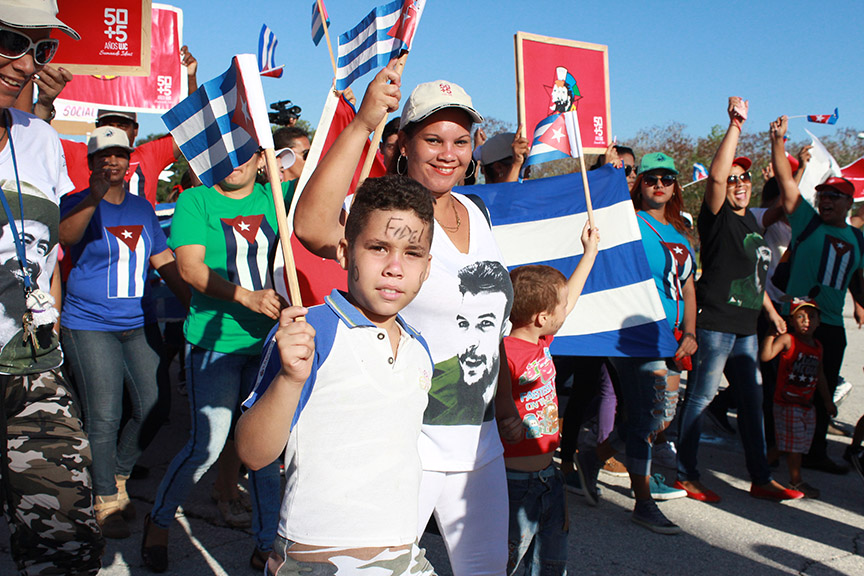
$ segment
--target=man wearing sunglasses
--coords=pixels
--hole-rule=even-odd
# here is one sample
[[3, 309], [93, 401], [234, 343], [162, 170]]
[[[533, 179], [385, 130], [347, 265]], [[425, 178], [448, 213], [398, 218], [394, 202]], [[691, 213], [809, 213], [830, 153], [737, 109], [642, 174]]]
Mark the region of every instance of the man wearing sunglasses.
[[[273, 135], [275, 147], [282, 163], [282, 181], [289, 181], [299, 178], [302, 172], [311, 147], [309, 136], [305, 130], [295, 126], [279, 128]], [[290, 163], [282, 159], [282, 153], [288, 150], [292, 150], [294, 157], [294, 162]]]
[[[816, 209], [803, 199], [792, 175], [789, 163], [785, 161], [784, 136], [787, 130], [787, 118], [782, 116], [771, 124], [772, 157], [775, 175], [781, 191], [782, 202], [792, 229], [791, 246], [798, 242], [791, 266], [787, 293], [791, 296], [813, 296], [821, 311], [821, 324], [813, 336], [823, 345], [823, 367], [829, 390], [832, 396], [837, 386], [839, 373], [847, 343], [843, 318], [846, 291], [849, 290], [857, 303], [864, 305], [864, 284], [861, 279], [864, 265], [864, 238], [860, 230], [847, 224], [846, 220], [853, 203], [854, 185], [844, 178], [832, 177], [816, 187]], [[847, 473], [848, 468], [833, 461], [828, 457], [826, 436], [830, 417], [820, 400], [816, 404], [816, 422], [815, 433], [809, 453], [804, 457], [803, 466], [837, 474]]]
[[57, 18], [57, 0], [0, 0], [0, 178], [3, 182], [0, 221], [4, 239], [0, 244], [0, 335], [0, 450], [0, 501], [11, 532], [11, 553], [21, 574], [95, 574], [99, 571], [104, 543], [94, 516], [92, 491], [88, 468], [91, 462], [90, 446], [81, 426], [80, 411], [59, 371], [62, 355], [53, 325], [49, 293], [59, 298], [59, 275], [56, 267], [59, 221], [59, 198], [73, 189], [66, 173], [62, 149], [56, 132], [32, 115], [13, 108], [24, 86], [53, 58], [59, 40], [49, 37], [55, 28], [78, 40], [78, 34]]
[[[146, 142], [135, 148], [132, 152], [126, 178], [131, 193], [145, 197], [155, 207], [159, 174], [181, 157], [180, 151], [170, 134], [160, 138]], [[34, 114], [49, 122], [53, 118], [54, 108], [53, 103], [71, 77], [64, 69], [55, 69], [49, 66], [39, 76], [35, 81], [40, 89], [39, 99], [33, 109]], [[90, 172], [87, 161], [87, 147], [85, 143], [61, 139], [67, 162], [67, 170], [77, 192], [89, 187]], [[137, 114], [133, 112], [101, 109], [97, 112], [96, 127], [110, 126], [123, 130], [129, 137], [130, 146], [134, 147], [138, 134]], [[197, 89], [197, 61], [186, 46], [182, 46], [180, 54], [181, 62], [186, 68], [188, 75], [188, 90], [190, 94]]]

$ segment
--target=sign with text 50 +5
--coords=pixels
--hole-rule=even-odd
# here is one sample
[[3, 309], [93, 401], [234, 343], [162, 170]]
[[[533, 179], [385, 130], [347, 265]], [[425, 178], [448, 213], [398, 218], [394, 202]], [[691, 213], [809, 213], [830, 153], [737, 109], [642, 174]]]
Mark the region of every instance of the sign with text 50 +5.
[[58, 0], [58, 18], [67, 23], [81, 35], [81, 41], [71, 40], [64, 35], [53, 62], [54, 66], [62, 66], [75, 74], [120, 75], [129, 76], [150, 76], [150, 64], [151, 17], [152, 11], [151, 0]]

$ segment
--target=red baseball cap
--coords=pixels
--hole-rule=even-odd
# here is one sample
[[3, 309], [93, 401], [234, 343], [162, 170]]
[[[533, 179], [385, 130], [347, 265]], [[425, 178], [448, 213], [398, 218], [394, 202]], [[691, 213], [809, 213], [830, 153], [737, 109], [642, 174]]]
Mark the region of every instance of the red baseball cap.
[[791, 305], [790, 315], [794, 315], [800, 309], [808, 306], [814, 308], [819, 311], [819, 307], [816, 302], [812, 299], [808, 297], [803, 297], [801, 298], [793, 298]]
[[854, 186], [850, 181], [845, 178], [839, 177], [829, 177], [825, 182], [816, 186], [815, 188], [817, 192], [830, 189], [854, 198], [855, 188]]
[[742, 156], [734, 159], [732, 163], [734, 165], [738, 165], [746, 171], [748, 171], [752, 165], [752, 161], [748, 157]]
[[794, 157], [790, 155], [786, 155], [789, 162], [791, 169], [793, 173], [797, 171], [800, 165], [798, 160]]

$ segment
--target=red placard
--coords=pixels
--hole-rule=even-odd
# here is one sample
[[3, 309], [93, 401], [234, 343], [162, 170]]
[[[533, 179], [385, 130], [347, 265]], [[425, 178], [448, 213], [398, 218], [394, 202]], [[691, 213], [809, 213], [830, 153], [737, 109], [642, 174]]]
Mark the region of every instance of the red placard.
[[153, 34], [151, 45], [151, 73], [149, 77], [132, 76], [90, 75], [75, 75], [72, 81], [67, 84], [60, 96], [55, 102], [56, 120], [92, 122], [99, 107], [140, 112], [165, 112], [187, 96], [187, 79], [185, 69], [181, 64], [179, 54], [182, 43], [182, 10], [169, 6], [157, 4], [152, 7]]
[[604, 153], [611, 137], [608, 61], [608, 46], [548, 37], [519, 32], [515, 35], [517, 78], [517, 96], [520, 122], [525, 125], [527, 138], [531, 138], [535, 128], [540, 121], [553, 114], [576, 109], [578, 116], [583, 148], [586, 153]]
[[96, 74], [150, 76], [150, 64], [151, 0], [59, 0], [58, 5], [58, 17], [79, 33], [82, 39], [75, 42], [56, 30], [52, 33], [63, 39], [52, 63], [62, 66], [75, 74]]

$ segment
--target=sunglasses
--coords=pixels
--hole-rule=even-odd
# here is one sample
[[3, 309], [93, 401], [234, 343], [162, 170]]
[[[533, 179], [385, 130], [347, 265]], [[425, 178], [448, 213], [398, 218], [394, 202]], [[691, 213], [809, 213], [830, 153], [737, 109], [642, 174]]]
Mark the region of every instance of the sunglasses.
[[749, 171], [746, 171], [739, 175], [732, 175], [727, 178], [727, 185], [737, 185], [739, 180], [743, 183], [751, 181], [751, 175]]
[[15, 30], [0, 26], [0, 56], [13, 60], [21, 58], [32, 50], [34, 55], [34, 60], [36, 65], [43, 66], [47, 64], [53, 59], [59, 44], [59, 40], [52, 38], [43, 39], [35, 42], [29, 37]]
[[629, 177], [634, 170], [634, 166], [624, 164], [623, 166], [625, 174], [625, 177]]
[[659, 181], [665, 186], [670, 186], [674, 184], [677, 180], [675, 176], [670, 174], [667, 174], [660, 177], [652, 175], [647, 175], [643, 176], [643, 181], [647, 186], [652, 187]]

